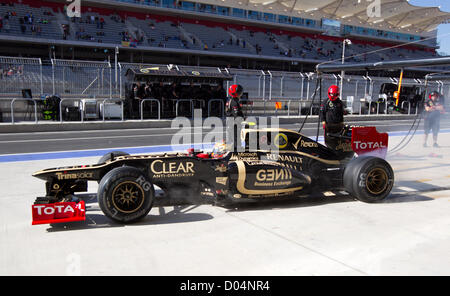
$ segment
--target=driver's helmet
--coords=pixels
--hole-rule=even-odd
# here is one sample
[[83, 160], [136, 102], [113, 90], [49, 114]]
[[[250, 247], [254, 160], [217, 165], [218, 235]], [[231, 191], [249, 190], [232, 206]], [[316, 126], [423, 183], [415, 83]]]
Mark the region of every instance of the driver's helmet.
[[228, 150], [227, 151], [227, 146], [225, 142], [221, 142], [223, 143], [216, 143], [211, 154], [211, 157], [214, 158], [220, 158], [224, 156]]

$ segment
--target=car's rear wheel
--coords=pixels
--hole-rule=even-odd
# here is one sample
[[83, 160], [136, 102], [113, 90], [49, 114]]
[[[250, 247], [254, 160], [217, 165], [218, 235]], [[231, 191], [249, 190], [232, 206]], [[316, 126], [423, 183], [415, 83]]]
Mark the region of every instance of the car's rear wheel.
[[394, 175], [392, 167], [383, 159], [375, 157], [368, 156], [366, 157], [359, 157], [348, 164], [344, 172], [344, 187], [352, 196], [361, 201], [371, 203], [382, 201], [387, 197], [393, 188], [394, 180]]
[[154, 187], [139, 169], [125, 166], [113, 169], [104, 176], [99, 184], [98, 193], [98, 200], [100, 208], [106, 216], [115, 221], [122, 223], [130, 223], [138, 221], [147, 215], [153, 206], [154, 198]]

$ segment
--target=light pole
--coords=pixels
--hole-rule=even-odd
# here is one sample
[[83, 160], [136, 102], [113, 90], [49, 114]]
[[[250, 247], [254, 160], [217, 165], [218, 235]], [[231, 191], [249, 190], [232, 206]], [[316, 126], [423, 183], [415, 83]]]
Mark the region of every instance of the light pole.
[[[345, 55], [346, 45], [350, 45], [352, 44], [351, 40], [347, 39], [344, 39], [343, 42], [342, 60], [342, 64], [346, 63], [345, 62]], [[341, 96], [341, 101], [343, 98], [342, 99], [343, 92], [343, 80], [344, 82], [345, 71], [343, 70], [342, 69], [341, 74], [340, 88]]]

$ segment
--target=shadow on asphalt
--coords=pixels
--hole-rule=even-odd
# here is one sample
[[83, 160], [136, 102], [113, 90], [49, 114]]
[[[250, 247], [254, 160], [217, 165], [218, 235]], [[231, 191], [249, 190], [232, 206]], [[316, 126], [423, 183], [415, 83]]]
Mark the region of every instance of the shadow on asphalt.
[[[281, 209], [296, 208], [320, 206], [328, 204], [332, 204], [348, 202], [361, 202], [348, 195], [337, 195], [339, 196], [321, 197], [307, 197], [293, 200], [277, 201], [266, 201], [259, 203], [251, 203], [223, 206], [229, 212], [237, 212], [257, 210], [264, 210]], [[391, 194], [383, 201], [371, 204], [375, 206], [380, 204], [391, 203], [416, 202], [433, 200], [434, 199], [421, 195], [417, 191], [416, 194], [409, 193], [409, 194]]]
[[[46, 232], [72, 231], [79, 230], [109, 228], [120, 227], [146, 226], [194, 222], [210, 220], [214, 218], [212, 215], [204, 213], [189, 213], [194, 209], [198, 208], [201, 205], [186, 204], [186, 201], [177, 202], [172, 199], [170, 203], [158, 204], [156, 203], [149, 215], [143, 219], [135, 223], [127, 224], [122, 224], [115, 222], [103, 215], [97, 204], [96, 195], [94, 194], [79, 195], [86, 201], [88, 211], [85, 221], [69, 223], [51, 224]], [[285, 209], [309, 207], [348, 202], [360, 202], [348, 195], [344, 195], [322, 196], [312, 196], [279, 200], [262, 200], [255, 202], [242, 202], [230, 204], [218, 204], [228, 212], [238, 212], [260, 210]], [[381, 202], [372, 204], [375, 206], [380, 204], [393, 203], [416, 202], [431, 201], [433, 199], [420, 194], [420, 192], [409, 192], [407, 193], [393, 193], [385, 200]], [[158, 214], [155, 213], [158, 209]]]
[[[49, 227], [46, 232], [72, 231], [79, 230], [123, 227], [146, 226], [168, 224], [185, 223], [202, 221], [206, 220], [210, 220], [214, 218], [212, 215], [203, 213], [188, 213], [199, 206], [197, 205], [175, 205], [172, 210], [167, 211], [167, 208], [161, 207], [154, 207], [148, 216], [138, 222], [127, 224], [123, 224], [115, 222], [105, 216], [97, 206], [87, 206], [88, 213], [86, 215], [86, 220], [78, 222], [55, 224], [50, 224], [50, 229]], [[158, 208], [159, 215], [155, 214]]]
[[392, 203], [398, 203], [411, 202], [430, 201], [435, 199], [416, 193], [414, 194], [391, 194], [387, 199], [382, 202], [381, 203], [381, 204]]
[[313, 196], [294, 198], [287, 199], [281, 200], [263, 200], [256, 202], [243, 202], [232, 204], [225, 205], [221, 205], [222, 207], [227, 209], [228, 212], [236, 212], [258, 210], [286, 209], [291, 208], [311, 207], [315, 206], [319, 206], [332, 203], [352, 202], [356, 200], [348, 195], [340, 195], [338, 196]]

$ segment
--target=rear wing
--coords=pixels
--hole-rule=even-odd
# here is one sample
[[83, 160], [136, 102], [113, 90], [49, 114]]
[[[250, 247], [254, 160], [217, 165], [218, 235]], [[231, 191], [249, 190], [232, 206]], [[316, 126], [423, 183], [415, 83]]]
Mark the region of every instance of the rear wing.
[[387, 154], [388, 144], [389, 137], [387, 133], [378, 133], [375, 127], [352, 127], [352, 135], [351, 144], [352, 150], [360, 156], [367, 155], [379, 157], [385, 159]]

